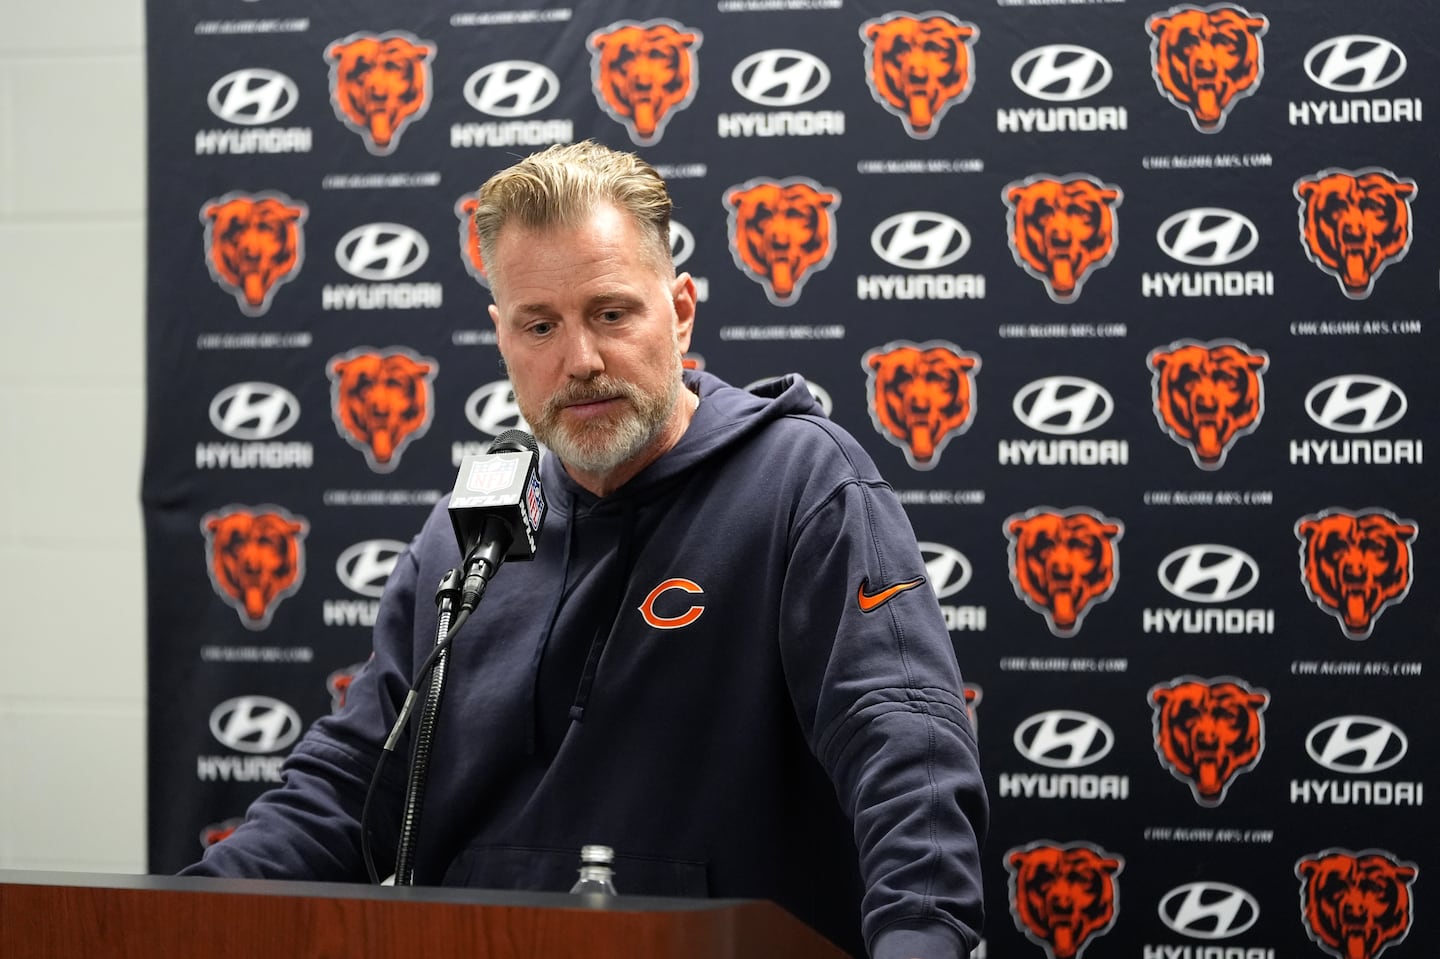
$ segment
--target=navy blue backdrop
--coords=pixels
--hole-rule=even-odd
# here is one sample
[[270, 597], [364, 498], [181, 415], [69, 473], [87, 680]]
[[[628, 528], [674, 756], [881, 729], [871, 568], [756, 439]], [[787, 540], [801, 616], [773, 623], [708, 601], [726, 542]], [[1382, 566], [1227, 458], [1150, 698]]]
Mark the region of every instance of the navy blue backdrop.
[[[1438, 240], [1427, 214], [1440, 187], [1440, 153], [1422, 102], [1436, 83], [1437, 22], [1427, 4], [1278, 0], [1244, 6], [999, 0], [896, 10], [868, 0], [738, 0], [588, 4], [333, 3], [279, 15], [272, 3], [149, 3], [149, 412], [144, 497], [149, 579], [149, 852], [152, 871], [175, 871], [229, 831], [307, 723], [341, 704], [350, 673], [363, 661], [383, 579], [464, 456], [519, 421], [485, 312], [488, 296], [466, 219], [474, 189], [495, 170], [546, 144], [588, 137], [639, 151], [665, 174], [676, 200], [675, 260], [694, 275], [702, 299], [690, 361], [739, 385], [796, 370], [873, 455], [910, 510], [966, 676], [996, 815], [986, 855], [990, 956], [1215, 958], [1429, 956], [1438, 946], [1421, 877], [1435, 849], [1422, 804], [1439, 712], [1422, 672], [1438, 630], [1425, 557], [1438, 502], [1423, 443], [1434, 438]], [[1079, 878], [1079, 900], [1064, 908], [1046, 894], [1056, 874]]]

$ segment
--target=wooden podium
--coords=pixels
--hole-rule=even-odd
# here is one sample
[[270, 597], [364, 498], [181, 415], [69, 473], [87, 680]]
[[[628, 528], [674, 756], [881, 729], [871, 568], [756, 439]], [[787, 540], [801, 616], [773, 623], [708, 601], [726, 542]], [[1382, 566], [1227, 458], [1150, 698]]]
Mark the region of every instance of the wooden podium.
[[595, 906], [573, 895], [442, 888], [396, 888], [346, 884], [10, 871], [0, 870], [0, 957], [7, 959], [444, 959], [798, 959], [844, 959], [845, 954], [776, 905], [757, 900], [710, 900], [616, 897]]

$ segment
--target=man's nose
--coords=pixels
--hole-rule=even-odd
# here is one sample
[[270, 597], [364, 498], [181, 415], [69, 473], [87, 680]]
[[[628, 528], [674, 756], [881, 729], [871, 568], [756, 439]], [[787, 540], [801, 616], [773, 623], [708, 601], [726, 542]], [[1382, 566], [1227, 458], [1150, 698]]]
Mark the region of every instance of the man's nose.
[[579, 325], [572, 328], [572, 332], [567, 340], [565, 354], [566, 372], [568, 376], [578, 379], [588, 379], [603, 371], [605, 364], [599, 348], [598, 338], [586, 327]]

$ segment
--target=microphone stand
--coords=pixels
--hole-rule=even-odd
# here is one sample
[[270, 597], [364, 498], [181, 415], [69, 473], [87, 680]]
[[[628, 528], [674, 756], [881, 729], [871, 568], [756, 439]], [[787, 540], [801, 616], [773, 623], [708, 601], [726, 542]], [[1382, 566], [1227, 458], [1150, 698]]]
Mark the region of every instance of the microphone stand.
[[[441, 649], [435, 657], [413, 749], [401, 821], [394, 880], [395, 886], [413, 886], [416, 841], [427, 782], [429, 761], [445, 683], [448, 649]], [[438, 619], [435, 646], [440, 648], [446, 643], [457, 602], [461, 595], [461, 575], [457, 569], [450, 569], [443, 577], [436, 594]]]

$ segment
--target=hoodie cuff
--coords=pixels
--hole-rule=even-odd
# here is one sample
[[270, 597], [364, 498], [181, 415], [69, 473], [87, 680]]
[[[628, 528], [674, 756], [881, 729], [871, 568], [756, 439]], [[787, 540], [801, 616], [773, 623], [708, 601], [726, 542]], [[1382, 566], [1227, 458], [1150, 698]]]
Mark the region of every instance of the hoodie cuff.
[[956, 930], [942, 923], [922, 920], [898, 922], [886, 927], [876, 936], [871, 951], [872, 959], [968, 959], [970, 951]]

